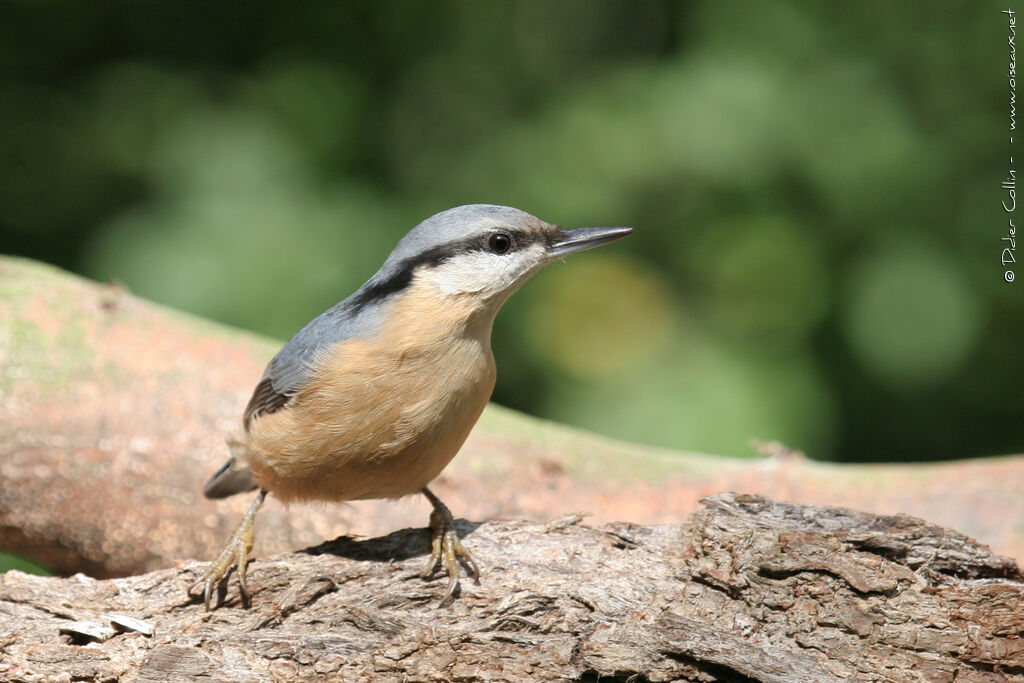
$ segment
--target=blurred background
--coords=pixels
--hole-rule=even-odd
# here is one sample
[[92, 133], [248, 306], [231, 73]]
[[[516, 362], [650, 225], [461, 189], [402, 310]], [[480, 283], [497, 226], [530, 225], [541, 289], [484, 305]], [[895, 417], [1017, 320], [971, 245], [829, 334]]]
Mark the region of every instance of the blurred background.
[[1005, 285], [999, 255], [1006, 226], [1000, 183], [1009, 164], [1006, 20], [1000, 4], [963, 2], [932, 6], [883, 3], [562, 0], [391, 2], [83, 2], [23, 0], [0, 4], [0, 251], [47, 261], [91, 278], [118, 281], [142, 297], [284, 340], [371, 275], [401, 235], [425, 217], [454, 205], [481, 202], [513, 205], [564, 226], [632, 224], [637, 230], [629, 239], [552, 267], [527, 285], [498, 318], [493, 344], [500, 369], [496, 402], [630, 441], [736, 456], [751, 455], [749, 438], [778, 439], [814, 458], [840, 461], [949, 459], [1024, 451], [1022, 409], [1024, 316], [1018, 284]]

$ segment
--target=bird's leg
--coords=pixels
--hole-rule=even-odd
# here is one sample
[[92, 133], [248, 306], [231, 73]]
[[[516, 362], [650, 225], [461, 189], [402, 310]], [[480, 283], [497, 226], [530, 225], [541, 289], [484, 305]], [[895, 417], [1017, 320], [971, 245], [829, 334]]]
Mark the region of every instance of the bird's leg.
[[451, 512], [439, 498], [428, 489], [424, 487], [422, 492], [432, 504], [433, 508], [429, 523], [432, 534], [431, 554], [427, 565], [421, 573], [421, 577], [426, 578], [431, 576], [439, 563], [443, 565], [449, 578], [447, 590], [440, 604], [448, 602], [452, 597], [458, 582], [459, 569], [458, 562], [461, 558], [471, 567], [475, 583], [479, 583], [480, 572], [474, 560], [461, 543], [453, 528], [454, 519]]
[[189, 594], [203, 585], [204, 604], [207, 611], [211, 609], [211, 597], [213, 589], [228, 573], [233, 565], [237, 564], [239, 585], [243, 605], [249, 606], [249, 595], [246, 582], [246, 568], [254, 545], [254, 519], [266, 496], [266, 490], [260, 490], [258, 495], [228, 541], [218, 557], [204, 574], [189, 590]]

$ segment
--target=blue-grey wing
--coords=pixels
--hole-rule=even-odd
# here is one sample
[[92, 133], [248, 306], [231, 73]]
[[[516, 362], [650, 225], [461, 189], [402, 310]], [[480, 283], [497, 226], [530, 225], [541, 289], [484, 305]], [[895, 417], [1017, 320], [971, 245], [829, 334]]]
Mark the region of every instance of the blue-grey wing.
[[247, 405], [243, 419], [247, 432], [253, 419], [260, 415], [273, 413], [284, 408], [311, 378], [313, 362], [318, 353], [350, 338], [365, 335], [367, 326], [362, 316], [355, 314], [347, 300], [326, 311], [305, 326], [271, 360]]

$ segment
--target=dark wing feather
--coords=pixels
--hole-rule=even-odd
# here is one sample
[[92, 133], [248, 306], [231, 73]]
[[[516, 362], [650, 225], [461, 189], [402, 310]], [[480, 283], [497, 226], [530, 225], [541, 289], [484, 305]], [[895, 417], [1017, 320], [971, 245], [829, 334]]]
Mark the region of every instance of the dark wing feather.
[[285, 406], [291, 398], [292, 393], [279, 392], [273, 386], [270, 376], [265, 376], [257, 386], [246, 407], [243, 419], [245, 428], [248, 432], [251, 421], [257, 416], [276, 412]]
[[[259, 416], [274, 413], [286, 407], [294, 395], [309, 381], [316, 356], [339, 343], [354, 337], [367, 336], [372, 330], [374, 317], [365, 315], [360, 306], [354, 306], [353, 301], [360, 301], [362, 289], [356, 294], [326, 311], [306, 325], [278, 352], [268, 365], [244, 412], [244, 424], [247, 432], [253, 420]], [[373, 284], [369, 282], [363, 289]]]

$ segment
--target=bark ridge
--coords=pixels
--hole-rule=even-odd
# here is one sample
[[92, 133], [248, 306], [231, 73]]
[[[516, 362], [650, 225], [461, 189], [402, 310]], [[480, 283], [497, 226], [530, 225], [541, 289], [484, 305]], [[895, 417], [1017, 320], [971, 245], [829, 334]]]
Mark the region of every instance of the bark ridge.
[[1024, 681], [1024, 578], [1015, 563], [958, 533], [907, 516], [880, 516], [839, 508], [804, 506], [749, 495], [717, 494], [683, 525], [641, 526], [622, 522], [592, 529], [576, 514], [544, 524], [520, 521], [458, 522], [458, 529], [485, 572], [480, 586], [465, 580], [454, 604], [438, 608], [444, 578], [426, 582], [415, 576], [429, 552], [426, 529], [408, 529], [366, 540], [343, 538], [297, 553], [257, 559], [251, 566], [252, 609], [241, 610], [234, 582], [222, 594], [223, 606], [210, 614], [184, 592], [205, 565], [197, 562], [129, 578], [98, 580], [86, 577], [46, 578], [11, 572], [0, 577], [0, 678], [13, 681], [343, 680], [350, 681], [649, 681], [827, 683], [834, 681], [965, 682]]

